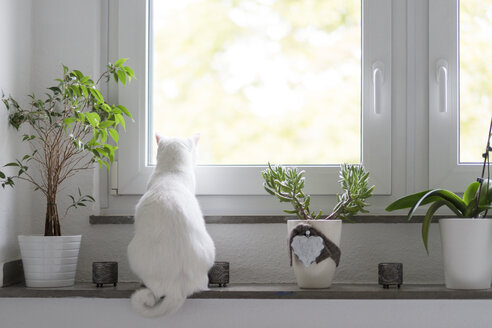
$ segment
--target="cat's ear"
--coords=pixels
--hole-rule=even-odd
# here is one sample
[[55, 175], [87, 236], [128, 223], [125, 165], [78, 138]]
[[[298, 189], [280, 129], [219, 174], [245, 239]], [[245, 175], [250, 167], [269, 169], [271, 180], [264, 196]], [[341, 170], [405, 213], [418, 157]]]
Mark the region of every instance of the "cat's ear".
[[159, 144], [159, 143], [162, 138], [162, 137], [159, 133], [155, 133], [155, 136], [157, 144]]
[[199, 133], [195, 133], [191, 138], [194, 143], [195, 147], [197, 145], [199, 140], [200, 140], [200, 135]]

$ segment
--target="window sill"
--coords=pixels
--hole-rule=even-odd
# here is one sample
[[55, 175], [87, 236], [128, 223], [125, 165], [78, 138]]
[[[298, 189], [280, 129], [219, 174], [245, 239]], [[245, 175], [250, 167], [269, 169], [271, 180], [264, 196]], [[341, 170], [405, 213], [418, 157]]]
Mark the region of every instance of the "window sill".
[[[284, 223], [288, 220], [293, 219], [298, 219], [294, 216], [204, 216], [205, 220], [207, 224], [273, 224]], [[360, 215], [352, 218], [352, 223], [422, 223], [424, 216], [420, 215], [414, 216], [409, 222], [406, 215]], [[126, 216], [122, 215], [91, 215], [89, 219], [90, 224], [134, 224], [134, 217], [131, 215]], [[437, 223], [440, 217], [449, 217], [450, 215], [445, 216], [435, 216], [434, 222]]]
[[[212, 287], [208, 290], [195, 294], [189, 297], [195, 299], [338, 299], [377, 300], [400, 299], [426, 300], [449, 299], [492, 299], [492, 289], [482, 290], [450, 290], [441, 285], [402, 285], [400, 289], [395, 288], [385, 289], [378, 285], [370, 284], [336, 284], [328, 289], [301, 289], [293, 284], [233, 284], [226, 287]], [[97, 289], [93, 283], [78, 283], [74, 286], [59, 288], [27, 288], [21, 285], [0, 288], [0, 298], [71, 298], [75, 297], [117, 299], [124, 298], [129, 298], [133, 291], [139, 287], [139, 283], [119, 283], [117, 287], [107, 286]]]

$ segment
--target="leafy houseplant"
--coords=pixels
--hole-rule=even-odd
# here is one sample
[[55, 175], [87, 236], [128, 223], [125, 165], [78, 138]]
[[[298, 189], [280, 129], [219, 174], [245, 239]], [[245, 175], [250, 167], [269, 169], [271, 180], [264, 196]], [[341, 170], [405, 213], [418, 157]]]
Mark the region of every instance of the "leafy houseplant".
[[[492, 129], [492, 119], [491, 121], [486, 149], [482, 156], [484, 160], [482, 168], [482, 176], [470, 184], [466, 189], [462, 198], [450, 191], [445, 189], [437, 189], [427, 190], [403, 197], [390, 204], [385, 211], [391, 211], [410, 208], [408, 215], [408, 220], [412, 219], [418, 207], [422, 205], [431, 204], [425, 215], [422, 227], [422, 238], [425, 248], [428, 254], [428, 238], [430, 225], [437, 210], [444, 206], [448, 207], [458, 218], [478, 218], [485, 217], [489, 209], [492, 209], [492, 186], [490, 176], [490, 161], [489, 154], [492, 149], [490, 145], [490, 140]], [[486, 167], [488, 177], [484, 178]]]
[[[315, 212], [310, 210], [310, 196], [305, 194], [303, 190], [305, 182], [304, 172], [294, 167], [272, 166], [269, 164], [267, 169], [262, 174], [264, 181], [264, 188], [268, 193], [277, 197], [282, 202], [290, 202], [294, 208], [293, 210], [284, 210], [284, 212], [297, 215], [300, 220], [315, 220], [320, 219], [322, 215], [322, 211]], [[371, 196], [374, 186], [370, 187], [368, 181], [369, 177], [369, 173], [365, 171], [364, 166], [343, 164], [339, 173], [339, 182], [343, 190], [343, 194], [337, 194], [337, 203], [332, 212], [324, 219], [329, 220], [340, 219], [350, 221], [350, 217], [355, 216], [358, 212], [367, 213], [364, 207], [367, 206], [366, 199]]]
[[[23, 180], [30, 183], [45, 196], [47, 204], [44, 236], [61, 236], [59, 212], [56, 203], [60, 187], [71, 177], [83, 170], [92, 168], [95, 162], [108, 168], [113, 161], [119, 138], [117, 127], [121, 125], [125, 129], [125, 116], [132, 118], [130, 113], [123, 105], [111, 105], [106, 102], [98, 88], [101, 82], [108, 82], [112, 79], [123, 84], [135, 77], [133, 70], [124, 64], [127, 59], [119, 59], [113, 64], [109, 64], [106, 71], [95, 81], [78, 70], [71, 71], [63, 64], [63, 76], [57, 80], [57, 84], [48, 88], [49, 92], [42, 99], [30, 94], [30, 104], [24, 108], [11, 96], [2, 95], [2, 100], [9, 113], [9, 124], [18, 130], [24, 125], [30, 127], [22, 130], [22, 141], [29, 143], [33, 151], [16, 160], [5, 165], [16, 169], [16, 173], [10, 176], [0, 170], [0, 181], [3, 187], [9, 186], [13, 187], [16, 180]], [[70, 196], [72, 203], [67, 210], [77, 207], [94, 200], [90, 195], [82, 195], [79, 188], [77, 196]], [[39, 175], [32, 171], [33, 163], [39, 170]]]
[[328, 288], [331, 284], [340, 260], [341, 252], [339, 247], [341, 234], [342, 220], [349, 221], [351, 217], [359, 212], [368, 212], [363, 208], [367, 206], [366, 199], [370, 197], [375, 186], [369, 187], [368, 181], [369, 175], [362, 166], [345, 164], [341, 166], [339, 177], [343, 193], [337, 195], [337, 203], [330, 215], [323, 220], [321, 211], [315, 212], [310, 209], [310, 196], [305, 194], [303, 190], [305, 183], [304, 172], [293, 167], [273, 166], [269, 164], [267, 169], [262, 172], [265, 190], [272, 195], [276, 196], [281, 202], [292, 203], [293, 210], [283, 210], [287, 213], [296, 215], [299, 220], [288, 220], [287, 225], [289, 236], [290, 257], [298, 285], [302, 288]]
[[[422, 238], [425, 249], [429, 253], [428, 247], [429, 229], [435, 214], [443, 205], [448, 208], [455, 214], [457, 218], [444, 218], [439, 221], [444, 268], [445, 283], [447, 288], [456, 289], [486, 289], [491, 287], [492, 268], [489, 263], [492, 256], [492, 220], [486, 218], [488, 210], [492, 208], [492, 188], [490, 176], [490, 141], [492, 129], [492, 120], [491, 120], [486, 147], [483, 157], [482, 176], [467, 187], [462, 198], [447, 189], [434, 189], [416, 193], [397, 200], [388, 206], [385, 210], [389, 211], [410, 208], [407, 219], [411, 220], [418, 208], [422, 205], [430, 204], [423, 221], [422, 228]], [[487, 178], [484, 177], [487, 170]]]
[[385, 211], [391, 211], [410, 208], [408, 215], [408, 220], [412, 219], [418, 207], [422, 205], [431, 204], [426, 213], [422, 226], [422, 238], [425, 249], [428, 253], [428, 238], [430, 225], [437, 210], [444, 206], [448, 207], [458, 218], [476, 218], [483, 217], [491, 207], [492, 199], [492, 187], [490, 179], [484, 179], [484, 180], [472, 182], [466, 189], [462, 198], [449, 190], [441, 189], [434, 189], [416, 193], [399, 199], [388, 206]]

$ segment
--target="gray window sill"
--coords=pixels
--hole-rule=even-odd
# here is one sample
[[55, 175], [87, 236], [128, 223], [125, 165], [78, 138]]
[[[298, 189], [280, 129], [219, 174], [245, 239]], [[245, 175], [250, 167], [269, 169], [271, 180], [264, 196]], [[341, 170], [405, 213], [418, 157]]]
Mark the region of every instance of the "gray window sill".
[[[207, 224], [267, 224], [284, 223], [290, 219], [298, 219], [294, 216], [205, 216], [205, 220]], [[362, 215], [352, 218], [353, 223], [422, 223], [424, 216], [414, 216], [409, 222], [406, 215]], [[113, 215], [98, 216], [92, 215], [89, 219], [90, 224], [134, 224], [134, 217], [131, 215], [126, 216], [120, 215]], [[436, 216], [434, 221], [436, 224], [441, 216]]]
[[[207, 291], [200, 292], [190, 297], [196, 299], [345, 299], [371, 300], [404, 299], [434, 300], [443, 299], [492, 299], [492, 289], [482, 290], [450, 290], [441, 285], [402, 285], [400, 289], [395, 288], [385, 289], [377, 285], [359, 284], [336, 284], [328, 289], [301, 289], [293, 284], [235, 284], [225, 287], [212, 287]], [[71, 298], [75, 297], [116, 299], [123, 298], [129, 298], [135, 289], [139, 288], [139, 283], [120, 283], [115, 287], [108, 285], [97, 289], [93, 283], [77, 283], [74, 287], [54, 288], [28, 288], [18, 285], [0, 288], [0, 297], [5, 298], [9, 297], [20, 298]]]

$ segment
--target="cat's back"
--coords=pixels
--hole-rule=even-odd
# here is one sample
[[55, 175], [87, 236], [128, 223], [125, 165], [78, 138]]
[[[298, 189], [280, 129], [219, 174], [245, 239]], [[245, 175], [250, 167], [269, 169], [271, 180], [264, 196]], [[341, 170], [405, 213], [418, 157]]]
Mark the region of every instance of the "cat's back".
[[184, 183], [172, 176], [163, 176], [154, 178], [149, 185], [148, 189], [137, 204], [136, 208], [135, 219], [137, 220], [149, 215], [156, 215], [160, 217], [167, 216], [183, 216], [186, 209], [189, 214], [193, 215], [197, 210], [201, 213], [197, 202], [195, 196]]

